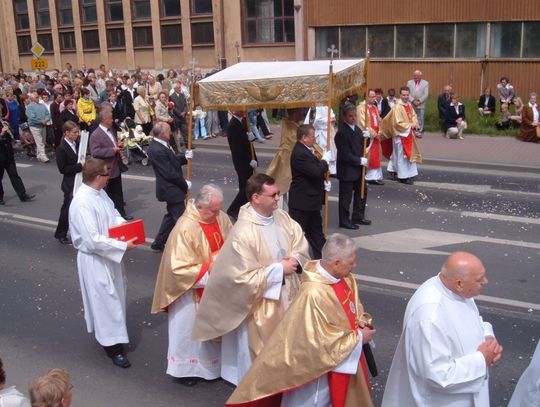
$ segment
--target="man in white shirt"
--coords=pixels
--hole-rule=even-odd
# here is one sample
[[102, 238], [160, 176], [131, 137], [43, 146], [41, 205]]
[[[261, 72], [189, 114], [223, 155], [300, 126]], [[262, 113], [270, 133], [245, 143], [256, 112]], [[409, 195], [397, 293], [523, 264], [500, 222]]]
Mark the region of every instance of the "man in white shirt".
[[491, 324], [482, 320], [474, 299], [488, 282], [485, 269], [480, 260], [469, 252], [454, 252], [447, 259], [440, 273], [423, 283], [411, 298], [405, 312], [403, 331], [390, 370], [382, 403], [382, 407], [445, 406], [461, 407], [472, 406], [489, 406], [488, 368], [500, 360], [502, 355], [502, 348], [495, 338]]

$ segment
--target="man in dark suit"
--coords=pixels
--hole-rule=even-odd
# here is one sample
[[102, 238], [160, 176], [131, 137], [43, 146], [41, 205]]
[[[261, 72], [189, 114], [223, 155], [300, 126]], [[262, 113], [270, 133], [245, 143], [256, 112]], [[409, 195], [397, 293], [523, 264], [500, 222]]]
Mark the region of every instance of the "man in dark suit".
[[289, 192], [289, 213], [292, 219], [299, 223], [310, 246], [313, 254], [312, 258], [317, 259], [321, 258], [321, 251], [326, 241], [322, 227], [322, 219], [320, 211], [324, 200], [324, 189], [330, 190], [330, 182], [323, 179], [328, 170], [328, 163], [331, 159], [331, 151], [325, 152], [320, 161], [314, 149], [315, 139], [315, 129], [311, 124], [300, 125], [297, 131], [297, 142], [293, 148], [291, 155], [291, 168], [292, 180]]
[[98, 127], [94, 130], [90, 136], [89, 145], [92, 157], [101, 159], [105, 161], [109, 170], [109, 181], [105, 190], [114, 203], [115, 207], [124, 219], [132, 221], [133, 217], [126, 214], [124, 207], [124, 200], [122, 187], [121, 172], [123, 149], [122, 142], [118, 142], [114, 134], [113, 125], [113, 118], [111, 108], [102, 108], [99, 113], [97, 118], [99, 123]]
[[165, 122], [158, 122], [153, 128], [151, 132], [153, 139], [148, 150], [148, 155], [156, 177], [156, 196], [159, 202], [166, 202], [167, 206], [167, 212], [163, 218], [162, 222], [151, 248], [156, 251], [163, 251], [167, 239], [177, 220], [183, 213], [185, 209], [185, 198], [187, 193], [191, 186], [191, 182], [184, 179], [181, 166], [187, 164], [187, 159], [193, 158], [193, 154], [191, 150], [186, 150], [185, 156], [176, 156], [169, 142], [172, 133], [170, 125]]
[[437, 105], [438, 106], [439, 118], [440, 120], [444, 120], [446, 110], [447, 110], [451, 102], [452, 89], [452, 85], [445, 85], [442, 93], [438, 96], [438, 100]]
[[239, 189], [238, 193], [233, 201], [227, 210], [227, 214], [236, 221], [241, 206], [249, 201], [246, 195], [246, 183], [253, 173], [258, 164], [256, 155], [253, 146], [249, 140], [246, 129], [245, 119], [242, 111], [234, 111], [227, 127], [227, 136], [228, 142], [231, 152], [233, 164], [238, 177]]
[[0, 201], [0, 205], [5, 205], [4, 196], [4, 192], [2, 182], [4, 171], [6, 171], [10, 179], [11, 183], [21, 202], [31, 201], [36, 195], [28, 195], [21, 179], [17, 172], [12, 144], [12, 137], [7, 122], [0, 122]]
[[174, 138], [176, 145], [179, 150], [183, 146], [187, 145], [187, 137], [188, 133], [187, 124], [188, 104], [185, 95], [181, 91], [181, 86], [179, 82], [176, 82], [173, 86], [173, 93], [169, 96], [169, 100], [175, 105], [171, 112], [174, 120]]
[[[335, 142], [337, 149], [337, 177], [339, 181], [339, 226], [346, 229], [358, 229], [358, 225], [370, 225], [371, 221], [365, 218], [365, 209], [367, 197], [367, 189], [364, 182], [364, 198], [360, 199], [360, 195], [362, 184], [362, 166], [367, 166], [367, 160], [363, 155], [363, 135], [369, 136], [369, 132], [363, 133], [356, 125], [356, 107], [351, 104], [346, 104], [343, 109], [343, 114], [344, 122], [336, 134], [335, 138]], [[352, 220], [350, 217], [350, 212], [351, 198], [353, 203]]]
[[76, 123], [68, 120], [62, 127], [63, 138], [56, 150], [56, 163], [61, 174], [63, 174], [61, 189], [64, 194], [64, 198], [59, 217], [58, 224], [54, 236], [61, 244], [71, 244], [71, 240], [66, 236], [69, 229], [69, 207], [73, 197], [73, 191], [76, 173], [82, 172], [84, 162], [78, 162], [78, 154], [80, 129]]
[[135, 118], [135, 110], [133, 106], [133, 101], [138, 95], [136, 90], [134, 89], [132, 80], [128, 79], [126, 82], [126, 89], [123, 90], [121, 95], [122, 99], [122, 105], [124, 109], [124, 117], [129, 117], [133, 119]]

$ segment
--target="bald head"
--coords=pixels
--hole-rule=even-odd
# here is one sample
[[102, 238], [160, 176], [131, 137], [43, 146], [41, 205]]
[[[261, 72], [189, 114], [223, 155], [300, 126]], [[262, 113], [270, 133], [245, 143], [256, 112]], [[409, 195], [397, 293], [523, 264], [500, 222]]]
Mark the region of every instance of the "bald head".
[[414, 80], [421, 80], [422, 78], [422, 72], [420, 70], [416, 70], [413, 72], [413, 76]]
[[484, 266], [479, 258], [472, 254], [467, 252], [454, 252], [446, 260], [441, 270], [440, 276], [441, 280], [445, 286], [456, 294], [465, 298], [471, 298], [479, 295], [481, 290], [488, 283]]

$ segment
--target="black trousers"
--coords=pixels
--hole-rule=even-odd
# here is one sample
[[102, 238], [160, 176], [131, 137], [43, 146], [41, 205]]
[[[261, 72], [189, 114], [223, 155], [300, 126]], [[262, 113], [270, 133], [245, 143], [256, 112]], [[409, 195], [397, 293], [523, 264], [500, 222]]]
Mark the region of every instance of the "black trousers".
[[153, 244], [160, 247], [164, 247], [170, 233], [174, 227], [179, 217], [184, 213], [185, 209], [185, 202], [179, 202], [177, 203], [167, 203], [167, 212], [164, 216], [158, 232], [156, 236]]
[[67, 237], [67, 233], [69, 228], [69, 207], [73, 197], [72, 190], [68, 192], [64, 192], [64, 198], [63, 203], [61, 208], [58, 222], [54, 237], [58, 239]]
[[126, 215], [124, 207], [124, 199], [123, 195], [121, 175], [114, 178], [110, 178], [105, 190], [108, 195], [113, 202], [115, 207], [122, 216]]
[[239, 191], [227, 210], [227, 214], [235, 219], [239, 218], [238, 217], [239, 211], [241, 206], [248, 202], [246, 194], [246, 184], [249, 177], [239, 176]]
[[104, 349], [107, 354], [108, 357], [113, 358], [117, 355], [122, 354], [124, 353], [123, 344], [114, 344], [116, 345], [107, 346], [103, 346]]
[[270, 131], [266, 124], [260, 110], [257, 115], [256, 122], [258, 128], [262, 131], [264, 136], [268, 136], [270, 133]]
[[367, 190], [366, 183], [364, 183], [364, 198], [360, 199], [361, 179], [354, 181], [339, 181], [339, 200], [338, 204], [339, 208], [339, 224], [346, 224], [350, 222], [350, 213], [351, 199], [352, 201], [352, 219], [357, 220], [365, 218], [365, 209], [367, 198]]
[[12, 158], [11, 160], [0, 161], [0, 199], [3, 199], [4, 193], [2, 182], [4, 174], [4, 171], [7, 172], [12, 185], [19, 198], [24, 197], [26, 193], [24, 185], [17, 171], [15, 162]]
[[310, 246], [313, 254], [312, 259], [321, 259], [321, 251], [326, 241], [323, 231], [322, 220], [320, 210], [316, 211], [307, 211], [289, 208], [289, 214], [293, 220], [299, 223]]

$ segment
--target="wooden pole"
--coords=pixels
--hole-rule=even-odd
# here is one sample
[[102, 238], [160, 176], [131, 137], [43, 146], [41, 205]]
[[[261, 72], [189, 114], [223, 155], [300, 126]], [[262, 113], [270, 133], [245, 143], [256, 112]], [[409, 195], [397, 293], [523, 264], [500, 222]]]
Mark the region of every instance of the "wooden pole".
[[[329, 76], [328, 77], [328, 95], [327, 130], [327, 138], [326, 149], [328, 152], [331, 148], [331, 116], [332, 110], [333, 92], [333, 60], [334, 54], [338, 52], [338, 50], [333, 43], [330, 48], [326, 49], [329, 54], [330, 52]], [[328, 229], [328, 193], [325, 189], [324, 198], [324, 208], [323, 229], [323, 233], [326, 234]], [[325, 175], [325, 181], [328, 181], [330, 178], [330, 174], [328, 170]]]
[[[368, 50], [364, 68], [366, 81], [365, 86], [365, 128], [369, 131], [368, 122], [369, 116], [368, 96], [369, 92], [368, 81], [369, 68], [368, 70], [369, 60], [369, 50]], [[363, 199], [365, 198], [365, 181], [366, 167], [362, 165], [361, 178], [361, 185], [360, 198]], [[363, 150], [362, 157], [366, 157], [367, 142], [367, 138], [363, 137]]]
[[[194, 90], [195, 86], [192, 81], [190, 89], [191, 95], [189, 104], [188, 130], [187, 150], [192, 150], [193, 125], [193, 118], [192, 113], [194, 109]], [[187, 179], [191, 181], [191, 159], [187, 159]]]

